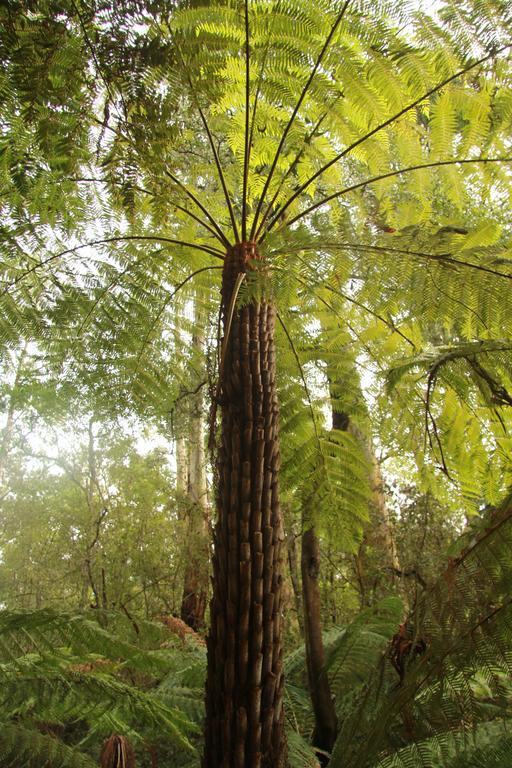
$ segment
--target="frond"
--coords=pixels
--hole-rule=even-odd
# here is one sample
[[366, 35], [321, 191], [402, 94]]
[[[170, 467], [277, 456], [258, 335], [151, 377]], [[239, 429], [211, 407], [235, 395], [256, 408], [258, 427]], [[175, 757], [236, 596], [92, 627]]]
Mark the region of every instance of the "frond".
[[[344, 719], [331, 764], [358, 767], [373, 765], [409, 765], [420, 756], [432, 756], [438, 748], [452, 750], [454, 733], [459, 731], [461, 740], [468, 743], [482, 719], [499, 724], [505, 714], [509, 694], [503, 684], [510, 674], [510, 624], [511, 608], [508, 587], [511, 578], [510, 557], [511, 517], [510, 494], [497, 509], [487, 512], [461, 542], [459, 553], [449, 559], [448, 566], [435, 586], [421, 597], [415, 609], [393, 641], [390, 652], [397, 671], [391, 667], [390, 655], [384, 656], [367, 682], [352, 712]], [[475, 683], [483, 675], [487, 687], [486, 697], [491, 697], [496, 706], [485, 709], [480, 702], [481, 693]], [[404, 746], [404, 762], [395, 754]]]
[[3, 722], [0, 731], [0, 750], [2, 765], [23, 768], [97, 768], [97, 762], [87, 755], [63, 743], [52, 735], [41, 733], [34, 729], [25, 727], [17, 724]]

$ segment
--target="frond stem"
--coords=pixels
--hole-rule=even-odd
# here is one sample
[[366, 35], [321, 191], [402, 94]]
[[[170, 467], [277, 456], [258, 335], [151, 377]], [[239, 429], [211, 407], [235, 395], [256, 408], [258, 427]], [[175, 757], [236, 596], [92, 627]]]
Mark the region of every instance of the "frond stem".
[[[331, 249], [350, 249], [366, 251], [371, 251], [383, 253], [395, 253], [407, 256], [412, 256], [442, 263], [446, 263], [466, 267], [508, 279], [512, 279], [512, 274], [504, 273], [481, 265], [455, 258], [448, 253], [437, 254], [383, 246], [376, 246], [354, 243], [327, 243], [323, 247]], [[306, 248], [302, 248], [299, 250], [306, 250]], [[288, 248], [288, 252], [292, 249]]]
[[178, 43], [176, 49], [180, 58], [191, 92], [193, 100], [207, 136], [214, 159], [215, 164], [224, 195], [225, 201], [228, 209], [234, 236], [237, 243], [240, 239], [238, 229], [231, 200], [217, 149], [207, 120], [204, 112], [199, 102], [198, 96], [188, 68], [181, 53]]
[[485, 158], [475, 158], [452, 160], [436, 161], [428, 163], [415, 165], [388, 172], [357, 183], [336, 192], [318, 201], [287, 222], [287, 226], [290, 226], [313, 211], [332, 200], [373, 183], [388, 178], [399, 176], [410, 172], [427, 168], [478, 163], [512, 162], [512, 157]]
[[328, 35], [312, 70], [304, 86], [287, 124], [283, 132], [271, 166], [258, 202], [250, 235], [250, 240], [253, 240], [258, 227], [258, 221], [267, 191], [272, 180], [276, 167], [287, 137], [307, 93], [334, 36], [343, 18], [351, 0], [346, 0], [331, 29]]
[[[258, 242], [268, 218], [285, 182], [293, 172], [297, 166], [305, 151], [305, 146], [303, 146], [294, 159], [285, 173], [282, 177], [273, 196], [265, 210], [260, 222], [258, 229], [255, 235], [255, 241]], [[315, 137], [323, 122], [329, 113], [326, 110], [321, 116], [313, 128], [304, 139], [305, 145]], [[279, 215], [285, 212], [283, 207], [279, 211]], [[342, 97], [338, 96], [334, 103]]]
[[134, 374], [138, 371], [143, 352], [152, 334], [155, 330], [160, 319], [171, 302], [180, 290], [192, 279], [199, 274], [211, 269], [224, 269], [220, 266], [213, 266], [204, 267], [194, 271], [178, 284], [169, 295], [162, 304], [154, 319], [152, 320], [151, 325], [142, 343], [138, 354]]
[[511, 43], [499, 49], [494, 51], [453, 74], [393, 115], [381, 123], [351, 144], [317, 171], [305, 182], [299, 186], [299, 187], [282, 207], [278, 209], [270, 221], [265, 233], [270, 231], [275, 225], [279, 219], [294, 201], [320, 176], [336, 163], [373, 136], [390, 125], [425, 100], [439, 91], [451, 82], [469, 72], [486, 61], [502, 52], [511, 46]]
[[[184, 207], [174, 201], [170, 200], [168, 202], [177, 209], [194, 220], [212, 234], [214, 238], [224, 245], [227, 245], [217, 232], [199, 217]], [[92, 177], [68, 177], [67, 180], [78, 183], [95, 183], [108, 185], [111, 184], [121, 187], [123, 186], [122, 182], [117, 182], [109, 180]], [[134, 190], [152, 197], [156, 197], [157, 194], [139, 185], [130, 185]]]
[[44, 267], [55, 260], [84, 248], [118, 242], [135, 241], [141, 241], [162, 242], [196, 249], [214, 256], [223, 260], [224, 256], [221, 252], [207, 246], [203, 246], [185, 241], [165, 237], [151, 236], [117, 236], [108, 238], [86, 242], [65, 250], [53, 255], [31, 267], [6, 286], [2, 292], [3, 295], [25, 278], [39, 269]]
[[243, 183], [242, 202], [242, 241], [245, 242], [247, 234], [247, 201], [248, 179], [250, 156], [250, 58], [249, 37], [250, 33], [249, 24], [249, 17], [248, 0], [245, 0], [244, 4], [245, 26], [245, 128], [244, 151]]
[[166, 168], [165, 173], [199, 208], [205, 215], [212, 225], [219, 236], [220, 241], [228, 248], [231, 246], [231, 243], [213, 217], [206, 208], [191, 190], [177, 177]]

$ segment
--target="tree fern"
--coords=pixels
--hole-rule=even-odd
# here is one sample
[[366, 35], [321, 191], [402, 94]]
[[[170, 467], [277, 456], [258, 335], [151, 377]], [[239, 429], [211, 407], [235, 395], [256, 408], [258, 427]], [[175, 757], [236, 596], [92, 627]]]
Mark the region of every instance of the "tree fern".
[[[36, 19], [19, 7], [3, 12], [7, 30], [1, 39], [5, 64], [3, 121], [7, 147], [0, 170], [6, 190], [3, 304], [7, 311], [2, 338], [14, 346], [26, 337], [55, 352], [64, 371], [68, 362], [106, 389], [117, 383], [143, 410], [146, 393], [154, 393], [158, 416], [171, 409], [176, 399], [169, 354], [160, 351], [167, 332], [178, 350], [193, 281], [222, 260], [220, 382], [211, 388], [224, 422], [219, 463], [219, 504], [208, 680], [207, 759], [244, 764], [250, 731], [252, 753], [277, 766], [283, 762], [279, 546], [283, 535], [278, 500], [277, 393], [274, 376], [274, 300], [270, 275], [273, 264], [291, 274], [286, 290], [302, 284], [311, 254], [323, 264], [308, 287], [308, 301], [319, 301], [344, 318], [352, 343], [381, 367], [390, 350], [403, 356], [403, 344], [415, 350], [438, 324], [458, 340], [474, 341], [483, 325], [491, 338], [508, 338], [504, 311], [510, 270], [494, 268], [477, 238], [467, 250], [454, 238], [436, 240], [441, 216], [451, 227], [467, 217], [472, 199], [493, 208], [510, 193], [507, 90], [509, 41], [501, 39], [507, 12], [501, 7], [495, 35], [490, 29], [495, 4], [479, 16], [472, 7], [446, 11], [447, 27], [401, 5], [340, 2], [311, 6], [301, 0], [272, 3], [185, 5], [169, 10], [167, 4], [108, 9], [74, 4], [56, 14], [53, 5], [41, 4]], [[310, 394], [304, 400], [313, 434], [303, 445], [308, 475], [304, 493], [324, 501], [339, 498], [345, 474], [361, 508], [361, 465], [346, 435], [324, 439]], [[240, 274], [252, 273], [260, 260], [260, 292], [244, 302]], [[248, 574], [264, 540], [266, 596]], [[249, 338], [265, 357], [252, 369], [249, 355], [237, 356]], [[278, 316], [297, 368], [304, 368], [284, 316]], [[466, 129], [478, 93], [481, 135]], [[263, 711], [246, 684], [254, 673], [265, 705]], [[296, 372], [284, 380], [308, 388], [307, 376]], [[463, 35], [451, 34], [450, 23], [463, 15]], [[259, 487], [248, 513], [241, 495]], [[135, 245], [154, 243], [148, 260]], [[478, 301], [485, 299], [485, 318], [476, 321]], [[354, 527], [346, 504], [341, 514], [348, 528]], [[265, 609], [265, 631], [257, 618]], [[422, 243], [409, 227], [420, 228]], [[245, 669], [250, 637], [253, 650]], [[86, 255], [93, 243], [99, 254]]]

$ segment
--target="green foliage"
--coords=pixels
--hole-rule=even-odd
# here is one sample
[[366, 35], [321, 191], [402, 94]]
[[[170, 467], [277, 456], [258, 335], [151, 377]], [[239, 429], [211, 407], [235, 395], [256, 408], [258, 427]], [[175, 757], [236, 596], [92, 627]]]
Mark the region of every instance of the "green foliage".
[[[47, 412], [53, 380], [65, 389], [53, 403], [53, 416], [86, 398], [92, 414], [113, 418], [135, 413], [167, 429], [180, 400], [202, 383], [204, 369], [189, 342], [200, 326], [210, 357], [204, 383], [215, 400], [219, 352], [218, 275], [227, 248], [235, 241], [255, 239], [264, 261], [240, 289], [240, 303], [265, 294], [277, 303], [285, 500], [339, 549], [353, 553], [361, 539], [370, 499], [368, 447], [373, 439], [395, 462], [410, 463], [413, 483], [445, 506], [475, 515], [475, 540], [456, 556], [437, 585], [420, 596], [408, 624], [414, 642], [425, 641], [425, 654], [410, 654], [399, 682], [384, 651], [400, 611], [397, 603], [380, 604], [331, 638], [328, 665], [342, 721], [332, 766], [435, 765], [436, 761], [498, 765], [509, 745], [504, 738], [486, 756], [480, 745], [507, 711], [509, 697], [502, 678], [509, 670], [509, 509], [479, 514], [484, 505], [495, 505], [510, 485], [510, 254], [510, 10], [503, 0], [447, 2], [435, 19], [402, 3], [271, 1], [238, 3], [9, 3], [0, 10], [0, 185], [2, 190], [0, 244], [0, 346], [15, 357], [28, 345], [43, 367], [17, 365], [22, 377], [1, 391], [8, 415]], [[47, 716], [66, 723], [85, 711], [88, 729], [96, 736], [116, 727], [143, 741], [163, 727], [173, 749], [186, 748], [190, 727], [177, 708], [197, 722], [202, 660], [194, 656], [183, 670], [170, 651], [124, 642], [90, 619], [37, 614], [4, 618], [5, 675], [42, 701], [38, 715], [18, 697], [5, 702], [5, 755], [16, 737], [30, 760], [72, 761], [67, 745], [36, 730]], [[100, 562], [83, 556], [105, 516], [82, 454], [81, 466], [51, 482], [33, 471], [29, 487], [8, 489], [5, 540], [19, 517], [38, 518], [38, 528], [5, 546], [6, 570], [20, 564], [22, 538], [28, 537], [25, 578], [37, 582], [40, 538], [48, 531], [53, 554], [61, 542], [54, 529], [78, 517], [77, 559], [90, 564], [97, 605]], [[149, 536], [155, 553], [172, 536], [164, 510], [165, 479], [127, 444], [114, 442], [104, 461], [114, 492], [106, 518], [126, 525], [105, 525], [100, 544], [114, 566], [119, 602], [137, 597], [132, 580], [121, 576], [129, 538]], [[291, 762], [309, 761], [307, 702], [297, 679], [287, 692], [298, 726], [290, 744]], [[126, 668], [150, 676], [166, 704], [125, 681]], [[326, 408], [349, 416], [363, 437], [327, 427]], [[111, 657], [109, 671], [76, 672], [92, 653]], [[150, 570], [133, 547], [133, 569], [145, 589]], [[491, 704], [475, 688], [483, 675]], [[465, 726], [473, 728], [474, 748], [466, 745]], [[149, 509], [153, 531], [140, 530]], [[30, 515], [28, 497], [39, 498]], [[2, 463], [10, 441], [2, 439]], [[98, 698], [109, 703], [95, 714]]]
[[[187, 655], [195, 653], [168, 635], [164, 649], [144, 649], [141, 638], [126, 619], [116, 614], [89, 615], [67, 614], [44, 610], [31, 613], [3, 613], [0, 617], [0, 649], [2, 660], [0, 666], [3, 685], [1, 706], [3, 755], [7, 765], [35, 765], [84, 766], [95, 765], [102, 739], [114, 732], [124, 733], [138, 745], [149, 745], [157, 739], [162, 749], [171, 749], [178, 755], [195, 750], [190, 740], [196, 736], [198, 729], [181, 709], [166, 703], [154, 688], [154, 682], [169, 672], [177, 663], [182, 664]], [[161, 642], [166, 636], [164, 629], [155, 627]], [[114, 631], [99, 625], [107, 621]], [[141, 625], [139, 631], [149, 629]]]
[[[511, 514], [510, 495], [499, 507], [486, 513], [461, 541], [456, 555], [449, 559], [447, 568], [433, 587], [422, 594], [407, 621], [404, 638], [409, 644], [400, 657], [401, 673], [399, 682], [387, 656], [383, 657], [377, 668], [368, 680], [355, 710], [343, 721], [331, 764], [356, 766], [383, 765], [414, 765], [420, 755], [425, 764], [435, 764], [436, 756], [453, 754], [454, 745], [470, 739], [472, 732], [478, 745], [478, 727], [485, 735], [485, 723], [500, 723], [507, 717], [509, 690], [504, 683], [510, 674], [510, 601], [509, 597]], [[486, 680], [484, 688], [476, 686], [478, 678]]]

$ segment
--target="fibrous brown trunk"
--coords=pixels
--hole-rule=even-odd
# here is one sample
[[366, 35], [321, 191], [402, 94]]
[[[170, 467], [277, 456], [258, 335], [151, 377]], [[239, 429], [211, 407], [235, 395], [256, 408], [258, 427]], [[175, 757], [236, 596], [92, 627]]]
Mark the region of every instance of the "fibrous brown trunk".
[[309, 689], [315, 718], [315, 727], [312, 740], [315, 747], [327, 752], [331, 752], [337, 735], [337, 718], [328, 680], [324, 667], [325, 660], [322, 631], [320, 590], [318, 581], [320, 565], [320, 554], [318, 538], [313, 527], [309, 527], [302, 535], [301, 565], [304, 608], [304, 631]]
[[283, 531], [278, 492], [279, 449], [274, 340], [275, 309], [268, 300], [255, 301], [235, 308], [235, 293], [241, 277], [259, 257], [252, 243], [235, 245], [226, 255], [222, 282], [223, 338], [220, 377], [220, 399], [222, 427], [218, 464], [218, 517], [215, 531], [210, 635], [208, 639], [208, 660], [204, 768], [282, 768], [285, 763], [285, 753], [280, 596], [282, 579], [280, 554]]

